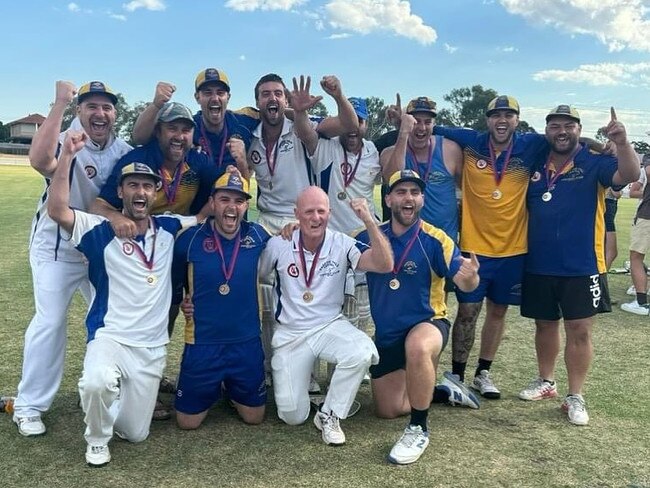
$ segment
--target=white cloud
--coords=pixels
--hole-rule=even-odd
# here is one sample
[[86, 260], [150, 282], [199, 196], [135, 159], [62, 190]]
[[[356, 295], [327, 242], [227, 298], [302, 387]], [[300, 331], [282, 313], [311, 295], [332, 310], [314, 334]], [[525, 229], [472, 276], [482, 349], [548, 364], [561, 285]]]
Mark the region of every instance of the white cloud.
[[533, 79], [537, 81], [554, 81], [563, 82], [584, 83], [595, 86], [624, 86], [637, 87], [641, 86], [650, 87], [650, 63], [638, 63], [634, 64], [614, 63], [602, 63], [598, 64], [589, 64], [581, 65], [572, 70], [562, 70], [554, 69], [544, 70], [533, 74]]
[[239, 60], [244, 61], [246, 60], [246, 56], [242, 54], [242, 55], [239, 56]]
[[505, 46], [501, 48], [500, 47], [500, 51], [507, 53], [518, 52], [518, 48], [517, 48], [513, 46]]
[[342, 33], [338, 34], [333, 34], [327, 37], [327, 39], [343, 39], [351, 37], [351, 34], [347, 33]]
[[421, 17], [411, 13], [410, 2], [402, 0], [357, 0], [353, 2], [346, 0], [331, 0], [325, 5], [330, 25], [335, 28], [367, 34], [374, 31], [390, 31], [398, 35], [415, 40], [424, 45], [430, 44], [436, 41], [437, 33], [432, 27], [425, 25]]
[[520, 15], [535, 24], [549, 25], [571, 34], [589, 35], [595, 37], [611, 51], [619, 51], [625, 49], [631, 49], [641, 51], [650, 51], [650, 20], [647, 16], [650, 12], [650, 0], [499, 0], [502, 5], [509, 13]]
[[229, 8], [239, 11], [270, 10], [289, 10], [306, 2], [303, 0], [228, 0], [225, 5]]
[[120, 14], [114, 14], [110, 13], [109, 16], [111, 18], [121, 21], [126, 21], [127, 19], [128, 18], [124, 15]]
[[128, 3], [123, 5], [124, 9], [130, 12], [134, 11], [140, 8], [143, 8], [148, 10], [157, 11], [165, 10], [166, 6], [162, 0], [133, 0]]
[[447, 43], [444, 43], [444, 48], [447, 52], [451, 54], [455, 53], [458, 49], [458, 47], [457, 46], [453, 46]]
[[78, 5], [76, 3], [72, 2], [67, 5], [67, 9], [72, 12], [78, 12], [80, 9]]

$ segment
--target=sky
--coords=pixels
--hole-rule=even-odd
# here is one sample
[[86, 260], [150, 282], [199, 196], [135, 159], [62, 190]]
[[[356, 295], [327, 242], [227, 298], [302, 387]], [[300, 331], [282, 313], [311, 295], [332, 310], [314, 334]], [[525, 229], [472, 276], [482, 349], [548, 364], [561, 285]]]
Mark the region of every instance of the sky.
[[[47, 116], [57, 79], [69, 80], [78, 85], [98, 79], [124, 95], [129, 104], [152, 99], [157, 81], [169, 81], [178, 87], [173, 98], [194, 110], [198, 107], [193, 97], [194, 79], [199, 71], [210, 66], [225, 71], [232, 85], [231, 109], [254, 104], [253, 87], [259, 77], [269, 72], [279, 73], [290, 87], [292, 77], [305, 74], [317, 80], [332, 73], [340, 78], [345, 96], [377, 96], [392, 104], [398, 91], [404, 104], [416, 96], [429, 96], [438, 102], [438, 108], [447, 106], [442, 97], [453, 89], [479, 84], [519, 99], [522, 119], [543, 131], [545, 115], [557, 104], [573, 104], [581, 113], [584, 135], [591, 136], [609, 121], [609, 106], [614, 106], [632, 141], [650, 141], [650, 0], [162, 0], [86, 0], [10, 1], [3, 2], [1, 29], [5, 43], [0, 55], [0, 121], [6, 123], [36, 112]], [[324, 101], [331, 111], [335, 106], [326, 94]], [[316, 82], [311, 92], [324, 95]]]

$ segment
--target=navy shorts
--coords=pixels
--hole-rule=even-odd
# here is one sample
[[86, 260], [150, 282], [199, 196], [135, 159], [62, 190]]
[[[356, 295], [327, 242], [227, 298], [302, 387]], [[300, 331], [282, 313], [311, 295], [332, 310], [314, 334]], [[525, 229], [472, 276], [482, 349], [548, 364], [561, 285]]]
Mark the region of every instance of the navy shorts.
[[615, 223], [615, 219], [617, 211], [618, 200], [611, 199], [605, 198], [605, 224], [606, 232], [616, 232]]
[[208, 409], [221, 398], [223, 385], [232, 400], [244, 406], [255, 407], [264, 405], [267, 397], [264, 368], [264, 355], [260, 338], [257, 337], [248, 341], [231, 344], [209, 344], [203, 345], [185, 344], [178, 381], [175, 403], [175, 410], [185, 414], [198, 414]]
[[525, 255], [518, 255], [509, 257], [497, 258], [481, 256], [477, 256], [480, 265], [479, 272], [480, 283], [474, 291], [467, 293], [457, 289], [456, 296], [459, 303], [480, 303], [486, 297], [496, 304], [501, 305], [519, 305], [521, 301], [521, 284], [523, 276]]
[[[369, 370], [372, 378], [376, 379], [393, 372], [405, 368], [406, 362], [405, 345], [405, 341], [408, 334], [416, 324], [412, 328], [407, 331], [401, 339], [386, 347], [377, 347], [379, 355], [379, 363], [371, 366]], [[443, 340], [442, 351], [445, 347], [448, 341], [451, 325], [447, 319], [432, 319], [423, 322], [429, 323], [440, 331]]]
[[526, 273], [523, 281], [522, 292], [521, 315], [525, 317], [541, 320], [556, 321], [562, 318], [566, 320], [574, 320], [592, 317], [598, 313], [611, 312], [611, 307], [606, 274], [598, 274], [591, 276], [551, 276]]

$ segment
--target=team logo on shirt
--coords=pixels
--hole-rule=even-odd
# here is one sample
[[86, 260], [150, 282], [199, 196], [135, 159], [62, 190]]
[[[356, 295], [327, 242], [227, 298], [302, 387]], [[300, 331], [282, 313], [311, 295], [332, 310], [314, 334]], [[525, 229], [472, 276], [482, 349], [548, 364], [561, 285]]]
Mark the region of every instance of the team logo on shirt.
[[487, 167], [487, 163], [485, 160], [481, 159], [479, 159], [476, 163], [476, 167], [479, 169], [484, 169]]
[[329, 260], [321, 265], [319, 269], [319, 276], [325, 276], [329, 277], [340, 273], [339, 264], [333, 261]]
[[417, 266], [415, 262], [413, 261], [407, 261], [403, 266], [402, 270], [407, 274], [412, 275], [416, 274], [417, 272]]
[[123, 247], [123, 251], [125, 255], [132, 255], [134, 251], [134, 246], [132, 242], [124, 242], [122, 246]]
[[259, 152], [257, 150], [253, 150], [255, 151], [252, 151], [250, 157], [253, 164], [259, 164], [261, 160], [261, 156]]
[[344, 176], [349, 176], [353, 169], [351, 164], [347, 162], [343, 162], [340, 166], [341, 171]]
[[212, 237], [208, 237], [204, 239], [203, 244], [203, 248], [204, 252], [209, 253], [213, 253], [215, 250], [215, 242], [213, 238]]
[[447, 179], [448, 175], [441, 171], [431, 171], [427, 179], [427, 183], [438, 184], [444, 183]]
[[541, 178], [541, 174], [539, 171], [535, 171], [531, 177], [531, 181], [534, 182], [536, 182], [540, 180]]
[[294, 142], [290, 140], [286, 139], [279, 142], [278, 150], [280, 153], [284, 153], [289, 152], [294, 149]]
[[288, 267], [287, 270], [287, 274], [291, 277], [296, 278], [299, 276], [299, 272], [298, 268], [295, 263], [291, 263]]
[[97, 170], [94, 166], [88, 165], [89, 166], [85, 166], [84, 169], [89, 179], [90, 179], [94, 178], [97, 174]]
[[254, 248], [255, 247], [255, 243], [254, 239], [250, 236], [246, 236], [240, 243], [240, 247], [248, 249]]
[[[569, 169], [562, 177], [562, 181], [575, 181], [580, 180], [584, 178], [584, 172], [582, 168], [574, 167]], [[574, 163], [570, 163], [570, 165]]]

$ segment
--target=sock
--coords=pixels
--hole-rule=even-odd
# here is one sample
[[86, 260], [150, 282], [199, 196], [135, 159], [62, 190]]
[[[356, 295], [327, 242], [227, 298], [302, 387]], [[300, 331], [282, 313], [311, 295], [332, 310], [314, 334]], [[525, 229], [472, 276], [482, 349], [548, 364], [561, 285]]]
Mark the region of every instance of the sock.
[[427, 409], [423, 410], [418, 410], [414, 408], [411, 408], [411, 416], [410, 425], [417, 425], [421, 426], [422, 430], [426, 433], [428, 431], [427, 426], [427, 421], [428, 411]]
[[446, 388], [441, 388], [437, 385], [434, 389], [433, 397], [432, 399], [432, 403], [441, 403], [445, 404], [448, 403], [449, 399], [450, 393]]
[[636, 294], [637, 298], [637, 302], [639, 305], [643, 305], [647, 304], [647, 294], [645, 293], [641, 293], [637, 292]]
[[550, 385], [554, 385], [555, 383], [555, 381], [554, 380], [550, 380], [548, 379], [542, 378], [542, 381], [545, 382], [549, 383]]
[[492, 363], [492, 360], [488, 360], [480, 358], [479, 359], [477, 368], [475, 372], [475, 376], [479, 376], [481, 370], [485, 370], [489, 371]]
[[452, 373], [458, 375], [460, 381], [464, 383], [464, 379], [466, 367], [467, 362], [462, 362], [452, 361]]

